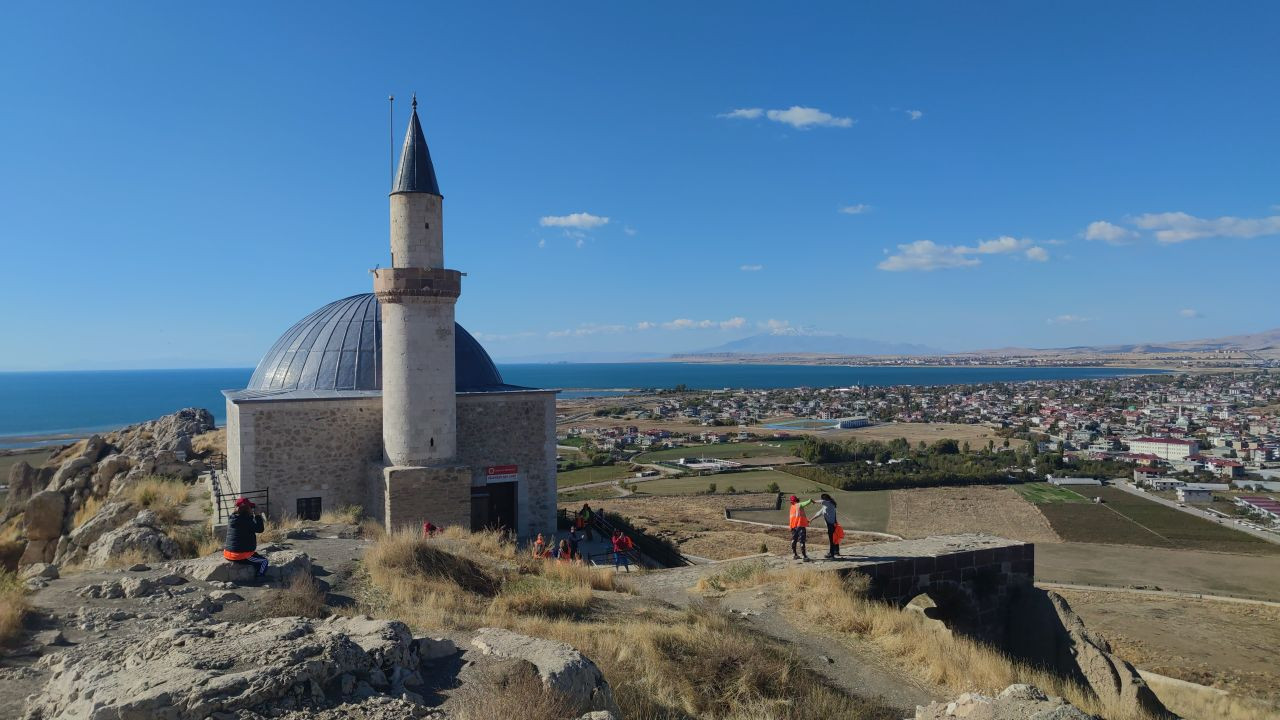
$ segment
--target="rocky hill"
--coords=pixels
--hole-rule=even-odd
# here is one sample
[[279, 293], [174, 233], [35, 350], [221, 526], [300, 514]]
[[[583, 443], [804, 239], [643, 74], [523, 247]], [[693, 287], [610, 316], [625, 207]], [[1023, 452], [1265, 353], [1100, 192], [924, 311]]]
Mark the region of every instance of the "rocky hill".
[[214, 419], [206, 409], [188, 408], [166, 416], [59, 448], [47, 463], [38, 468], [21, 461], [10, 469], [8, 502], [1, 517], [8, 539], [0, 550], [0, 558], [10, 569], [42, 563], [101, 565], [108, 557], [126, 552], [138, 553], [142, 558], [167, 559], [177, 552], [176, 542], [164, 534], [158, 518], [153, 515], [125, 527], [126, 522], [137, 519], [140, 504], [130, 496], [130, 488], [148, 479], [166, 478], [189, 482], [208, 469], [206, 457], [210, 452], [197, 452], [193, 440], [215, 430]]

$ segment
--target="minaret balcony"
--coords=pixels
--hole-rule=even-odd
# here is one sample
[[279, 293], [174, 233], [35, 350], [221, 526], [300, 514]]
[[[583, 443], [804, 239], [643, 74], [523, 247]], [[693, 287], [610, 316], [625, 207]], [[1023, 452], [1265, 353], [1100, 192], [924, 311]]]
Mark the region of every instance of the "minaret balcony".
[[379, 301], [385, 303], [399, 303], [411, 298], [440, 298], [455, 299], [460, 296], [462, 273], [456, 270], [444, 269], [410, 268], [381, 268], [373, 271], [374, 277], [374, 291]]

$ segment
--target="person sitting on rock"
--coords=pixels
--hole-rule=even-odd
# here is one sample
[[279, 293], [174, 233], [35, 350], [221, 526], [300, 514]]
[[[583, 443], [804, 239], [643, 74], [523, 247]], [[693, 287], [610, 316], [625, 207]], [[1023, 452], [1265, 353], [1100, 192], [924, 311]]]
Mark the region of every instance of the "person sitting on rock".
[[236, 511], [229, 516], [226, 534], [226, 541], [223, 555], [226, 560], [239, 563], [250, 563], [256, 566], [258, 578], [265, 576], [268, 566], [267, 558], [257, 553], [257, 535], [265, 530], [263, 516], [255, 511], [256, 505], [247, 498], [241, 497], [235, 503]]

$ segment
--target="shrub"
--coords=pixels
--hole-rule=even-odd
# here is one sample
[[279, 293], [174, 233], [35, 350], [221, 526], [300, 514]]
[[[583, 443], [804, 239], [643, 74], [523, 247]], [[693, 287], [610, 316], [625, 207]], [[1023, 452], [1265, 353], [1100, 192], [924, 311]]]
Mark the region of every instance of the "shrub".
[[149, 476], [140, 480], [129, 488], [130, 498], [136, 505], [155, 512], [163, 526], [168, 527], [175, 525], [180, 521], [182, 508], [187, 500], [190, 487], [180, 480], [155, 476]]
[[25, 588], [15, 573], [3, 569], [0, 573], [0, 646], [6, 646], [14, 640], [22, 629], [24, 620], [30, 608], [26, 595]]
[[766, 492], [776, 494], [781, 492], [780, 487], [777, 482], [770, 482], [766, 487]]
[[298, 616], [314, 618], [323, 618], [329, 613], [325, 603], [325, 593], [313, 577], [304, 573], [295, 573], [286, 588], [269, 590], [261, 603], [256, 604], [255, 608], [261, 617], [277, 617]]
[[323, 512], [320, 518], [320, 522], [332, 524], [358, 524], [364, 516], [364, 512], [362, 506], [349, 504], [340, 506], [334, 510]]
[[72, 527], [73, 529], [81, 527], [86, 522], [96, 514], [102, 505], [102, 501], [95, 497], [88, 497], [73, 516]]

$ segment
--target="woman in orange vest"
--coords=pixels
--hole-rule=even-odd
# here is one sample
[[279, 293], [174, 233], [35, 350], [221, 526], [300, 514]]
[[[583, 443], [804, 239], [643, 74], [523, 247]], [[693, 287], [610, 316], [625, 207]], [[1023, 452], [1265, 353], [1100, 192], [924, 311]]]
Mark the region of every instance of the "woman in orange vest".
[[[793, 495], [790, 498], [790, 516], [789, 527], [791, 527], [793, 559], [808, 561], [807, 550], [807, 528], [809, 524], [809, 520], [803, 508], [812, 501], [799, 502], [797, 496]], [[797, 555], [797, 544], [801, 553]]]

